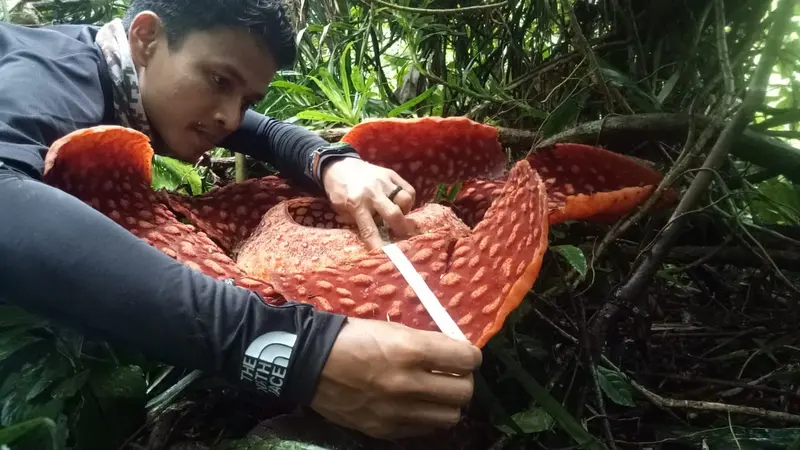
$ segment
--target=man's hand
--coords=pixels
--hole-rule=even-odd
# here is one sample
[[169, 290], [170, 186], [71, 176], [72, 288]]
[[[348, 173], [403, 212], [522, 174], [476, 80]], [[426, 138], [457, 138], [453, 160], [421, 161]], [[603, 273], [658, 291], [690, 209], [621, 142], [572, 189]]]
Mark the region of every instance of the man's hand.
[[[358, 226], [361, 237], [371, 250], [379, 248], [383, 245], [375, 218], [380, 217], [399, 236], [411, 236], [411, 225], [405, 216], [413, 206], [416, 194], [414, 188], [394, 171], [354, 158], [344, 158], [333, 162], [324, 168], [321, 175], [325, 191], [337, 213], [345, 219], [353, 222]], [[400, 190], [391, 198], [392, 194], [399, 186]]]
[[467, 342], [457, 341], [441, 333], [417, 330], [399, 324], [377, 320], [348, 318], [333, 347], [322, 373], [315, 397], [310, 407], [334, 423], [360, 431], [369, 436], [384, 439], [418, 436], [457, 424], [461, 417], [461, 408], [471, 400], [473, 392], [473, 373], [483, 361], [480, 350]]

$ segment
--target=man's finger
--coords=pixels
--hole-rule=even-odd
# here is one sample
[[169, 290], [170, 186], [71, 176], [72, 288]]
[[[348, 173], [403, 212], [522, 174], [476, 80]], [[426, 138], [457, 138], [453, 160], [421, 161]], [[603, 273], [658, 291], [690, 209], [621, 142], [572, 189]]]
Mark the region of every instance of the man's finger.
[[369, 210], [362, 205], [353, 210], [352, 215], [359, 230], [359, 234], [361, 238], [372, 251], [383, 246], [383, 242], [380, 235], [378, 228]]
[[402, 190], [395, 199], [396, 202], [406, 214], [411, 210], [416, 199], [416, 192], [413, 186], [400, 176], [394, 172], [391, 172], [390, 178], [393, 183], [402, 188]]
[[375, 201], [375, 207], [378, 213], [389, 226], [396, 233], [402, 237], [409, 237], [411, 234], [410, 224], [400, 207], [386, 197], [379, 196]]
[[431, 331], [414, 330], [413, 334], [419, 334], [414, 344], [422, 349], [418, 361], [422, 369], [429, 371], [439, 371], [449, 374], [466, 375], [475, 371], [482, 362], [482, 353], [478, 348], [468, 342], [453, 339], [439, 332]]
[[406, 389], [410, 395], [422, 401], [427, 401], [452, 408], [463, 406], [469, 403], [473, 396], [474, 392], [474, 380], [472, 374], [457, 376], [441, 373], [434, 373], [423, 371], [412, 372], [411, 378], [406, 383]]
[[396, 204], [404, 214], [408, 214], [413, 208], [414, 204], [414, 197], [410, 194], [403, 190], [399, 191], [392, 200], [394, 204]]
[[462, 416], [461, 409], [457, 407], [438, 404], [434, 402], [430, 402], [417, 400], [401, 400], [397, 404], [393, 405], [393, 410], [394, 418], [397, 423], [397, 427], [402, 429], [403, 426], [419, 427], [423, 429], [438, 428], [449, 428], [455, 425], [461, 420]]

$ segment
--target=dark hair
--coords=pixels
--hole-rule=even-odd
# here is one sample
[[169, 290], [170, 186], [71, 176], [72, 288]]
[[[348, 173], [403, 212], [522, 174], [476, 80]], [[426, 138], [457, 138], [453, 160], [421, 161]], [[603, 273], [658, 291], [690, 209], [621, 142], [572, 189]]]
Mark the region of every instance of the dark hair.
[[169, 48], [179, 48], [185, 37], [193, 31], [203, 31], [219, 27], [244, 28], [261, 39], [275, 59], [278, 69], [289, 69], [295, 64], [296, 50], [294, 29], [287, 14], [285, 0], [132, 0], [122, 21], [126, 31], [137, 14], [144, 11], [151, 11], [159, 16], [165, 26]]

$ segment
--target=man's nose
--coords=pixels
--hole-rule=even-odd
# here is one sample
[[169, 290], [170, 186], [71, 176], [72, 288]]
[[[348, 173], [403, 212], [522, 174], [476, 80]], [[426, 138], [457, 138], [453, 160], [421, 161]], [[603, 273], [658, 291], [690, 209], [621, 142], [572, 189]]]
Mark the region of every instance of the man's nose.
[[230, 100], [221, 104], [217, 109], [215, 115], [215, 121], [218, 127], [222, 129], [227, 133], [232, 133], [238, 129], [241, 119], [242, 110], [239, 106], [241, 102]]

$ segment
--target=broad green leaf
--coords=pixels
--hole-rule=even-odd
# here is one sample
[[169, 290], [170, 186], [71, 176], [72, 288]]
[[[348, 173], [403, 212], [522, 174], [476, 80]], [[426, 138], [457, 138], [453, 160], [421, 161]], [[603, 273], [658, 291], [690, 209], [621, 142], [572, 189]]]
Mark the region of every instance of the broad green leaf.
[[0, 362], [6, 360], [9, 356], [31, 344], [41, 341], [41, 338], [28, 334], [25, 329], [19, 329], [17, 330], [8, 331], [0, 335]]
[[6, 377], [0, 385], [0, 399], [6, 398], [13, 392], [20, 401], [32, 401], [45, 391], [51, 384], [72, 374], [72, 369], [64, 357], [55, 351], [51, 351], [42, 355], [36, 351], [34, 357], [26, 361], [17, 369]]
[[[91, 373], [89, 379], [82, 392], [89, 393], [78, 417], [74, 433], [80, 449], [90, 450], [116, 449], [143, 424], [146, 417], [146, 387], [142, 371], [137, 366], [118, 366], [111, 364], [91, 364]], [[98, 424], [103, 424], [102, 429], [98, 429]]]
[[53, 398], [60, 399], [67, 399], [74, 396], [86, 383], [88, 381], [91, 371], [87, 369], [80, 372], [58, 383], [54, 388], [52, 394]]
[[514, 336], [518, 346], [522, 348], [527, 354], [534, 358], [542, 360], [546, 359], [549, 355], [549, 353], [542, 342], [538, 339], [532, 336], [524, 334], [516, 334]]
[[573, 268], [579, 272], [582, 277], [586, 275], [587, 271], [587, 263], [584, 253], [578, 248], [571, 245], [561, 245], [559, 246], [553, 246], [549, 248], [564, 258]]
[[0, 328], [16, 326], [40, 326], [48, 322], [47, 321], [20, 308], [12, 306], [0, 306]]
[[45, 391], [49, 387], [58, 380], [72, 375], [73, 370], [68, 361], [59, 353], [54, 352], [48, 356], [47, 360], [41, 373], [35, 383], [28, 392], [25, 400], [30, 401]]
[[114, 366], [107, 369], [101, 370], [93, 370], [90, 380], [91, 387], [95, 395], [102, 398], [118, 399], [122, 398], [139, 399], [144, 399], [146, 392], [146, 385], [143, 370], [137, 366]]
[[78, 366], [77, 361], [81, 358], [84, 341], [84, 336], [76, 331], [69, 328], [59, 328], [54, 330], [57, 338], [56, 345], [58, 351], [68, 358], [69, 358], [73, 365]]
[[528, 410], [516, 413], [511, 416], [518, 426], [526, 433], [537, 433], [549, 430], [555, 424], [553, 419], [543, 408], [533, 408]]
[[[46, 447], [35, 447], [44, 450], [55, 450], [58, 448], [57, 441], [57, 429], [56, 424], [52, 419], [44, 417], [39, 417], [17, 423], [5, 428], [0, 429], [0, 445], [9, 445], [14, 444], [24, 439], [27, 445], [35, 442], [41, 445], [46, 442]], [[15, 445], [9, 448], [17, 448]]]
[[156, 190], [164, 188], [168, 190], [176, 190], [180, 185], [188, 184], [191, 190], [190, 194], [195, 195], [202, 193], [202, 181], [200, 176], [192, 165], [176, 159], [159, 155], [154, 155], [153, 167], [152, 186]]
[[47, 401], [38, 401], [26, 402], [22, 396], [15, 392], [3, 399], [0, 405], [0, 426], [6, 426], [23, 421], [39, 417], [49, 418], [55, 421], [63, 410], [65, 399], [50, 399]]
[[605, 393], [608, 398], [618, 405], [633, 407], [635, 406], [632, 395], [632, 388], [623, 375], [618, 372], [597, 366], [597, 374], [601, 390]]
[[765, 181], [756, 186], [761, 195], [754, 197], [751, 203], [753, 210], [753, 214], [761, 223], [771, 223], [788, 225], [795, 224], [800, 224], [800, 188], [780, 178], [778, 177]]

